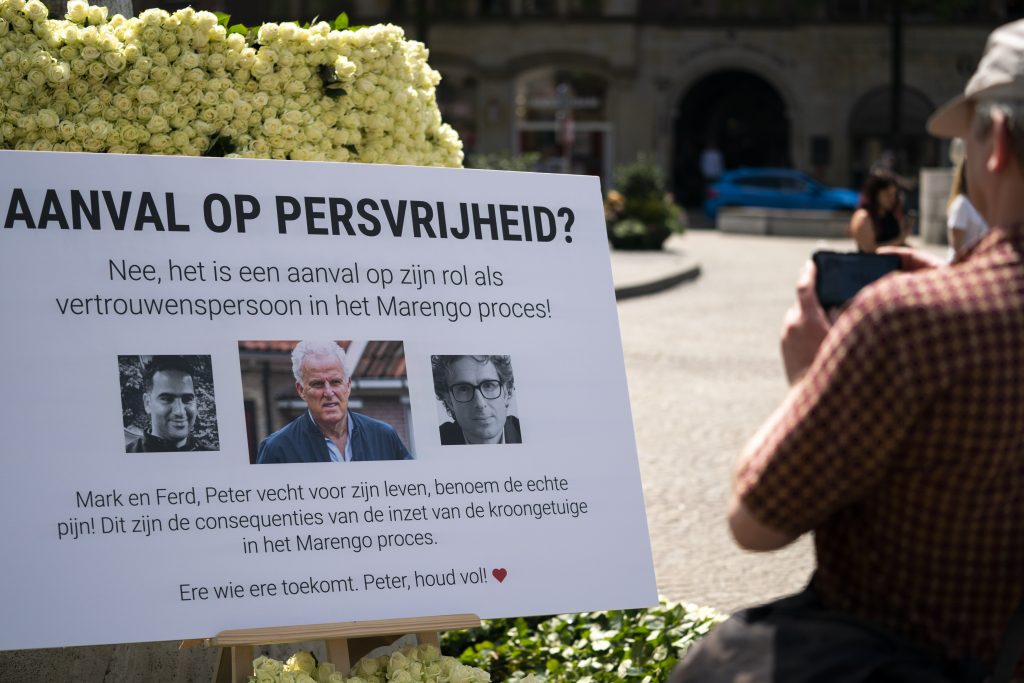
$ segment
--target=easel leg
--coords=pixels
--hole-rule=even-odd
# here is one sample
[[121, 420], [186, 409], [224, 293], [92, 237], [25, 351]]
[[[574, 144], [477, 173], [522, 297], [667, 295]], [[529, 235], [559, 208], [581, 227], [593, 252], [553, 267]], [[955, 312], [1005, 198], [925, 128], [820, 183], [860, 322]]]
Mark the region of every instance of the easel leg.
[[349, 641], [345, 638], [336, 638], [326, 640], [326, 648], [328, 661], [334, 664], [335, 668], [345, 676], [349, 675], [351, 667], [351, 663], [349, 653]]
[[232, 683], [231, 676], [232, 667], [231, 656], [231, 649], [227, 647], [221, 647], [217, 665], [213, 679], [214, 683]]
[[252, 645], [242, 645], [231, 647], [231, 669], [232, 683], [246, 683], [253, 670], [252, 666], [254, 649]]
[[397, 636], [372, 636], [366, 637], [352, 638], [348, 639], [348, 653], [350, 662], [357, 662], [363, 657], [376, 648], [392, 644]]
[[416, 632], [417, 642], [421, 645], [433, 645], [439, 649], [440, 649], [439, 631], [423, 631], [421, 632]]

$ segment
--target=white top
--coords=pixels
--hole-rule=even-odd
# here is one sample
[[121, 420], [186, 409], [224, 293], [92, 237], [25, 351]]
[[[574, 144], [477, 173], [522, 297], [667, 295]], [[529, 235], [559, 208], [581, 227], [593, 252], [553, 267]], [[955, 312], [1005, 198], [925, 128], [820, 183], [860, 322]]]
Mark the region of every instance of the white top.
[[[947, 212], [947, 226], [950, 233], [950, 243], [952, 243], [951, 234], [953, 230], [961, 230], [965, 232], [965, 239], [961, 251], [965, 251], [979, 241], [988, 231], [988, 226], [984, 218], [978, 213], [969, 200], [964, 194], [959, 194], [951, 203]], [[956, 256], [951, 246], [950, 253], [950, 261]]]

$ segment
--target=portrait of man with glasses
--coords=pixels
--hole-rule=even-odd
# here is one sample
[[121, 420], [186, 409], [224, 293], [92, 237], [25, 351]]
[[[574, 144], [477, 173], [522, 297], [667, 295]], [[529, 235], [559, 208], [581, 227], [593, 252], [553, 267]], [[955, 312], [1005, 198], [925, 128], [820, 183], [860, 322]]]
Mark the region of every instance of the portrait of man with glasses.
[[435, 396], [443, 404], [448, 415], [452, 420], [439, 425], [441, 445], [484, 444], [522, 444], [520, 424], [517, 416], [509, 414], [514, 392], [514, 378], [510, 357], [506, 355], [439, 355], [431, 357]]

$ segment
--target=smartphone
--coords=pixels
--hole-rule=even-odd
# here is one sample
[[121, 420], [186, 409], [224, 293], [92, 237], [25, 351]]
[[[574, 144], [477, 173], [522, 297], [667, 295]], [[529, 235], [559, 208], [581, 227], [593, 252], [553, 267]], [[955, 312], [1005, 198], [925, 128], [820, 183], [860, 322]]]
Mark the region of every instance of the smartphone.
[[901, 258], [894, 254], [879, 254], [852, 252], [846, 253], [830, 251], [817, 251], [812, 257], [817, 271], [816, 292], [821, 305], [826, 309], [842, 305], [854, 297], [860, 289], [887, 274], [901, 268]]

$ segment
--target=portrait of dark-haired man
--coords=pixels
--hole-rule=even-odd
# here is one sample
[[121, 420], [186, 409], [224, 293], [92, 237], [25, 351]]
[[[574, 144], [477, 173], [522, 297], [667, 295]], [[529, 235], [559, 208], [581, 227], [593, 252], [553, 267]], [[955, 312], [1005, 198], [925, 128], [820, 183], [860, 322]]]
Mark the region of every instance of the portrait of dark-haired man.
[[150, 356], [119, 356], [126, 439], [125, 449], [127, 453], [197, 451], [218, 451], [215, 408], [212, 390], [212, 375], [209, 356], [183, 355], [154, 355]]
[[522, 444], [522, 435], [518, 417], [510, 412], [514, 398], [514, 377], [510, 357], [506, 355], [437, 355], [431, 357], [435, 397], [442, 403], [451, 420], [439, 425], [441, 445], [484, 444]]

